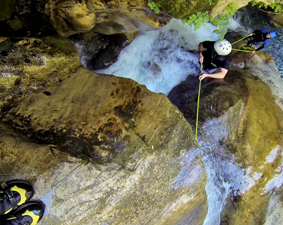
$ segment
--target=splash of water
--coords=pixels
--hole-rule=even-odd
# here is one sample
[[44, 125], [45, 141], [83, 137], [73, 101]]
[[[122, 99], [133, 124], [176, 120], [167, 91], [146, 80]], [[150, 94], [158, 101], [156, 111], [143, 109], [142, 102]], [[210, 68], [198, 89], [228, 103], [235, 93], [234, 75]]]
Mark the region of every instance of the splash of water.
[[[189, 75], [200, 75], [200, 69], [198, 59], [196, 52], [199, 43], [205, 40], [218, 40], [219, 36], [220, 35], [213, 32], [217, 27], [209, 23], [194, 32], [194, 27], [187, 24], [183, 24], [182, 21], [173, 18], [168, 25], [159, 30], [145, 32], [136, 37], [134, 41], [121, 52], [117, 62], [105, 70], [94, 71], [99, 73], [110, 74], [122, 77], [130, 78], [141, 84], [144, 84], [150, 90], [157, 93], [163, 93], [167, 95], [171, 89], [185, 79]], [[231, 25], [235, 30], [237, 26], [236, 22], [231, 19]]]

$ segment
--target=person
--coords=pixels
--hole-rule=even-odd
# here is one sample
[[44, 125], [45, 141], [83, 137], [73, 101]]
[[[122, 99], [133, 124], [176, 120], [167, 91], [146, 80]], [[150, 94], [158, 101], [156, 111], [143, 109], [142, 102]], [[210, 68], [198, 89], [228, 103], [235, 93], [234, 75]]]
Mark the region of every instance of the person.
[[268, 32], [266, 29], [261, 29], [259, 30], [255, 30], [251, 33], [249, 37], [248, 37], [244, 39], [247, 40], [247, 45], [257, 45], [261, 43], [262, 43], [262, 45], [256, 49], [251, 52], [254, 53], [257, 51], [259, 51], [268, 45], [271, 39], [271, 38], [275, 38], [277, 35], [275, 31]]
[[29, 225], [35, 225], [40, 221], [43, 216], [44, 212], [44, 208], [43, 204], [37, 201], [30, 201], [34, 194], [34, 190], [32, 186], [27, 182], [19, 180], [12, 180], [5, 182], [1, 183], [0, 188], [0, 225], [23, 225], [21, 224]]
[[232, 46], [230, 42], [225, 39], [216, 41], [206, 41], [199, 43], [198, 49], [199, 53], [199, 62], [203, 64], [203, 71], [204, 73], [198, 79], [203, 80], [204, 78], [208, 78], [223, 79], [226, 75], [229, 69], [229, 66], [231, 62], [231, 58], [229, 55], [232, 50]]

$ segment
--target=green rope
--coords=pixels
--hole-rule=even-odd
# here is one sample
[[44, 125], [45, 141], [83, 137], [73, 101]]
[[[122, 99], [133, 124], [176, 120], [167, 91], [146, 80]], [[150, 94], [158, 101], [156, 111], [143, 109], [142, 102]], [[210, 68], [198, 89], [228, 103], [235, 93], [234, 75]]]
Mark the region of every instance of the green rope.
[[197, 103], [197, 109], [196, 122], [196, 126], [195, 137], [196, 142], [197, 140], [198, 126], [198, 122], [199, 108], [200, 97], [201, 83], [201, 79], [199, 82], [198, 100]]
[[[199, 108], [200, 96], [201, 84], [201, 80], [199, 80], [199, 86], [198, 95], [197, 108], [196, 123], [195, 139], [197, 141], [198, 126], [198, 122]], [[200, 69], [202, 75], [203, 65], [201, 62]]]
[[248, 44], [243, 44], [241, 47], [241, 49], [233, 49], [231, 50], [238, 51], [247, 52], [251, 52], [255, 49], [253, 47], [246, 45]]
[[233, 45], [241, 41], [247, 37], [251, 36], [251, 34], [250, 34], [246, 36], [231, 44], [232, 45]]
[[247, 50], [235, 49], [231, 49], [234, 51], [248, 52], [252, 52], [252, 50]]

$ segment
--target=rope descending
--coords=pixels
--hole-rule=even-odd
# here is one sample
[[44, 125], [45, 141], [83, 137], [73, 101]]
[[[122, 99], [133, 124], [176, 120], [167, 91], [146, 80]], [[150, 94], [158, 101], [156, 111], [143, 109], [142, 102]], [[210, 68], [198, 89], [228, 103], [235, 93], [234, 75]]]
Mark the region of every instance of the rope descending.
[[[199, 86], [198, 95], [197, 108], [196, 123], [195, 139], [197, 141], [198, 126], [198, 122], [199, 108], [200, 96], [201, 84], [201, 80], [199, 80]], [[203, 64], [201, 62], [200, 69], [202, 75], [203, 68]]]
[[[243, 44], [241, 47], [241, 49], [233, 49], [233, 48], [231, 49], [235, 51], [248, 52], [253, 52], [254, 49], [246, 44]], [[250, 35], [245, 36], [237, 41], [231, 44], [232, 45], [236, 44], [237, 43], [250, 36], [252, 36], [252, 34], [248, 34]]]

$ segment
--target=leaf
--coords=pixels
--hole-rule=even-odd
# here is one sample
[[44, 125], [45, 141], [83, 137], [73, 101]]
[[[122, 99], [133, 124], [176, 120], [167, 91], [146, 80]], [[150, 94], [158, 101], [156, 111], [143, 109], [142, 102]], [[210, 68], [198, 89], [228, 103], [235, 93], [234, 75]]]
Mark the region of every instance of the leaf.
[[220, 28], [221, 29], [217, 29], [212, 32], [219, 34], [222, 33], [222, 29]]
[[219, 25], [219, 21], [215, 20], [214, 20], [210, 22], [212, 23], [211, 24], [215, 26]]
[[280, 12], [281, 10], [281, 6], [279, 5], [277, 5], [275, 9], [275, 12]]
[[225, 35], [225, 33], [222, 33], [220, 37], [219, 38], [219, 39], [223, 39]]
[[159, 7], [156, 7], [154, 11], [158, 14], [160, 13], [160, 11]]
[[227, 25], [226, 27], [225, 25], [223, 28], [224, 31], [227, 31], [228, 29]]

